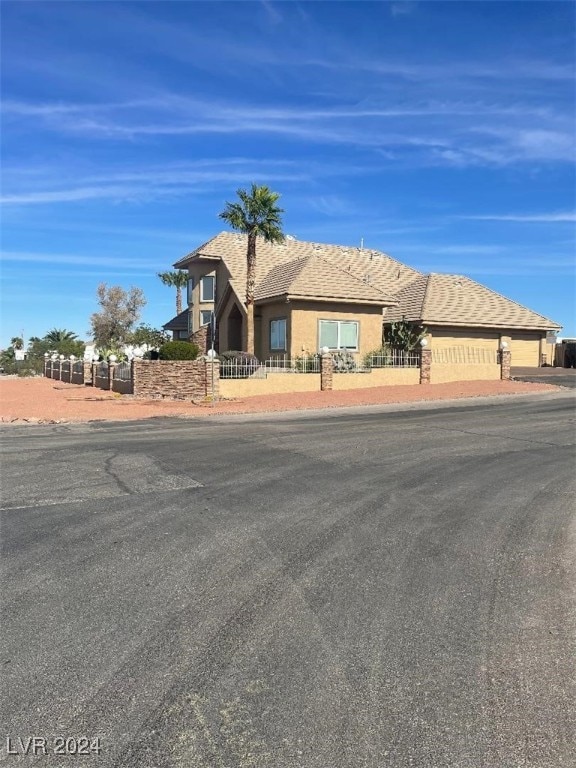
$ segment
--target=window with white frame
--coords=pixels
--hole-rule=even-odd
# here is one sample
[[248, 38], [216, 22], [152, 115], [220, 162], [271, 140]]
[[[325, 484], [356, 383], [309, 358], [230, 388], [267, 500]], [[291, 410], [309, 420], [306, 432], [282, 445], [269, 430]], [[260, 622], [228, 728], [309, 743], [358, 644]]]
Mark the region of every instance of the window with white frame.
[[327, 347], [330, 349], [347, 349], [351, 351], [358, 351], [358, 339], [359, 323], [355, 321], [323, 320], [319, 320], [319, 348]]
[[200, 301], [213, 303], [215, 299], [215, 278], [212, 276], [205, 276], [200, 279]]
[[204, 326], [209, 324], [211, 320], [212, 311], [210, 310], [201, 310], [200, 313], [200, 322], [201, 326]]
[[271, 320], [270, 323], [270, 350], [286, 350], [286, 318]]
[[193, 277], [189, 277], [187, 283], [187, 302], [189, 306], [193, 305], [193, 295], [194, 283], [194, 279]]
[[187, 324], [188, 334], [190, 335], [193, 331], [193, 320], [192, 313], [190, 310], [188, 313], [187, 320]]
[[185, 330], [179, 330], [178, 333], [178, 338], [183, 340], [187, 340], [188, 339], [190, 335], [189, 331]]

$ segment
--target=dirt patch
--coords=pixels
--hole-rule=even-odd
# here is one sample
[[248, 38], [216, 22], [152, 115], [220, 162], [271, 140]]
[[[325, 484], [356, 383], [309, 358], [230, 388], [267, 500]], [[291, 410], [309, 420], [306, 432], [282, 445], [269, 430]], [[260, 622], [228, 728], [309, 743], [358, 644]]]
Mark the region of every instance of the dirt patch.
[[269, 412], [438, 400], [554, 391], [559, 388], [547, 384], [506, 381], [472, 381], [441, 384], [391, 386], [343, 391], [295, 393], [254, 397], [200, 404], [183, 401], [153, 400], [139, 400], [132, 397], [72, 384], [56, 383], [50, 379], [37, 377], [29, 379], [0, 378], [0, 422], [14, 424], [84, 422], [97, 420], [116, 421], [142, 419], [161, 416], [194, 417], [227, 414]]

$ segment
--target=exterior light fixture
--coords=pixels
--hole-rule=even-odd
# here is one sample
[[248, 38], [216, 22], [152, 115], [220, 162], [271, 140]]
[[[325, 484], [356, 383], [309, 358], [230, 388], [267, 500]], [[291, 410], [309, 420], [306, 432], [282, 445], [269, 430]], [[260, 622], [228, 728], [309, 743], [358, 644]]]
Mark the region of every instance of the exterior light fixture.
[[117, 361], [117, 356], [113, 354], [109, 355], [108, 359], [110, 363], [113, 363]]
[[60, 354], [59, 358], [62, 362], [65, 358], [65, 355], [64, 354]]
[[321, 349], [322, 354], [328, 354], [330, 350], [329, 347], [325, 346]]
[[504, 351], [508, 348], [508, 344], [506, 341], [502, 341], [500, 344], [500, 348], [503, 352]]
[[420, 344], [423, 348], [427, 346], [428, 344], [428, 340], [427, 338], [423, 338], [420, 340]]

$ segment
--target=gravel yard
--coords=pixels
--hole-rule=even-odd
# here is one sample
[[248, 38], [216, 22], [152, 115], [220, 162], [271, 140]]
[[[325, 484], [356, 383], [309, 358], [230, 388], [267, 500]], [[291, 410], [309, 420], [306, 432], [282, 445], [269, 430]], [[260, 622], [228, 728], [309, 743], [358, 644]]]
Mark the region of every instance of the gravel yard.
[[512, 381], [472, 381], [443, 384], [391, 386], [346, 391], [314, 392], [261, 396], [199, 404], [182, 401], [154, 400], [141, 400], [81, 385], [68, 384], [45, 378], [23, 378], [1, 377], [0, 382], [0, 420], [4, 423], [53, 423], [82, 422], [98, 420], [115, 421], [131, 420], [163, 416], [188, 417], [209, 416], [215, 414], [228, 414], [268, 412], [438, 400], [447, 400], [470, 397], [491, 396], [504, 396], [510, 394], [526, 394], [557, 390], [553, 385]]

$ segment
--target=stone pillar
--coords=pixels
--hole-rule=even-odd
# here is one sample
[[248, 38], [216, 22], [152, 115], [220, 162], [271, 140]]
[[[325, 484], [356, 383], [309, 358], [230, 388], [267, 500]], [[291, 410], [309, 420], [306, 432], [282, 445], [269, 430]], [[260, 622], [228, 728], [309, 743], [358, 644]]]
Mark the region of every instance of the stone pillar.
[[430, 384], [431, 378], [431, 360], [432, 356], [431, 349], [425, 347], [421, 349], [420, 358], [420, 384]]
[[116, 363], [109, 362], [108, 367], [108, 389], [113, 392], [113, 387], [114, 371], [116, 367]]
[[96, 381], [97, 379], [96, 375], [98, 363], [92, 361], [91, 366], [91, 374], [92, 386], [96, 386]]
[[210, 326], [204, 325], [190, 335], [189, 342], [195, 343], [199, 348], [200, 354], [205, 355], [210, 347], [211, 342], [210, 338], [209, 327]]
[[328, 352], [327, 354], [322, 354], [321, 359], [321, 391], [331, 391], [333, 388], [333, 375], [334, 369], [333, 358]]
[[92, 363], [85, 361], [83, 363], [83, 380], [85, 385], [93, 385]]
[[510, 370], [511, 366], [511, 353], [509, 349], [500, 350], [501, 380], [510, 380], [511, 376]]
[[220, 360], [214, 359], [207, 355], [203, 357], [204, 363], [204, 374], [205, 396], [211, 400], [214, 393], [213, 401], [217, 401], [219, 398], [219, 380]]

